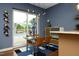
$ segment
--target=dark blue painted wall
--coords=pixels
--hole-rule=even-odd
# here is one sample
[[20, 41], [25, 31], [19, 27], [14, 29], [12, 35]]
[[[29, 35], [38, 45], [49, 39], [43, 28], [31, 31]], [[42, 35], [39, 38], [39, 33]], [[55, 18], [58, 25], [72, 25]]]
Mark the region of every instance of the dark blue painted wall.
[[75, 29], [75, 25], [79, 23], [79, 21], [73, 19], [75, 18], [75, 17], [79, 12], [77, 12], [76, 8], [76, 4], [75, 3], [71, 4], [73, 3], [62, 3], [64, 4], [61, 3], [59, 4], [58, 4], [50, 8], [49, 8], [46, 10], [47, 14], [47, 19], [50, 19], [51, 21], [52, 27], [55, 26], [57, 26], [58, 23], [59, 26], [63, 26], [66, 31], [74, 30]]
[[[12, 22], [13, 24], [12, 19], [12, 12], [13, 8], [16, 8], [24, 10], [28, 9], [33, 10], [37, 13], [43, 13], [44, 9], [42, 9], [38, 7], [34, 6], [30, 4], [0, 4], [0, 49], [11, 47], [12, 47], [13, 42], [12, 31]], [[7, 9], [9, 14], [9, 23], [10, 21], [9, 26], [10, 28], [9, 33], [9, 37], [5, 37], [4, 32], [3, 34], [4, 29], [3, 31], [4, 26], [3, 13], [3, 12], [6, 8]], [[39, 27], [40, 31], [39, 29], [40, 35], [40, 36], [44, 36], [44, 31], [43, 33], [44, 29], [45, 24], [44, 26], [45, 21], [45, 17], [42, 15], [41, 14], [39, 21]]]

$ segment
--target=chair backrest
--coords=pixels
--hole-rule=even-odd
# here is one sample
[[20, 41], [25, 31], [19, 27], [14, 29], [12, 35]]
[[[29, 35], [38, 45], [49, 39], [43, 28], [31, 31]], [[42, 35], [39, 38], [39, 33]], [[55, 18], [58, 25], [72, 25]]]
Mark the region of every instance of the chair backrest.
[[36, 41], [35, 45], [38, 46], [42, 45], [44, 40], [44, 37], [38, 37], [36, 40]]
[[51, 36], [47, 36], [45, 37], [40, 37], [36, 38], [36, 43], [33, 45], [38, 46], [39, 46], [45, 43], [50, 43], [52, 37]]

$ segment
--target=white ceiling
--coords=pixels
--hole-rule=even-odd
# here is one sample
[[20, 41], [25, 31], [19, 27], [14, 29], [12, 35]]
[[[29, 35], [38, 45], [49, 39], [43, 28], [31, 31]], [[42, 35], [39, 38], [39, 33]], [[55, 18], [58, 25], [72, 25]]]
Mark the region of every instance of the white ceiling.
[[31, 3], [31, 4], [39, 7], [42, 8], [46, 9], [55, 5], [59, 3]]

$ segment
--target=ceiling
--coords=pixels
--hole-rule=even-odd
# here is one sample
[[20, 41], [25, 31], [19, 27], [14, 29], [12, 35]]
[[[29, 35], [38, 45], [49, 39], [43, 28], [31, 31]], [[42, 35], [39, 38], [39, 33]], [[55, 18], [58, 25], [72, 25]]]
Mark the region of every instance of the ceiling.
[[41, 8], [46, 9], [55, 5], [59, 3], [31, 3], [31, 4]]

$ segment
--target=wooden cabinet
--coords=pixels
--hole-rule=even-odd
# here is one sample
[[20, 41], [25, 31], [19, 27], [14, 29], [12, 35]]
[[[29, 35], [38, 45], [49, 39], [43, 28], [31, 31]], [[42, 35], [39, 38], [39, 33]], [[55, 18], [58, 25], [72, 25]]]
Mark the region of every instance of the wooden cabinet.
[[50, 35], [51, 27], [46, 27], [45, 30], [45, 35], [48, 36]]
[[[52, 36], [51, 41], [50, 39], [50, 43], [54, 44], [58, 46], [59, 41], [58, 38], [59, 38], [58, 35], [52, 34], [51, 35], [50, 31], [60, 31], [60, 28], [56, 27], [52, 28], [54, 27], [46, 27], [45, 30], [45, 36], [47, 37], [48, 36]], [[51, 52], [48, 53], [48, 56], [58, 56], [58, 50]]]
[[58, 50], [59, 54], [57, 55], [62, 56], [79, 56], [79, 32], [75, 31], [52, 31], [50, 32], [58, 35], [59, 35], [59, 45], [58, 43], [59, 47], [59, 52]]

